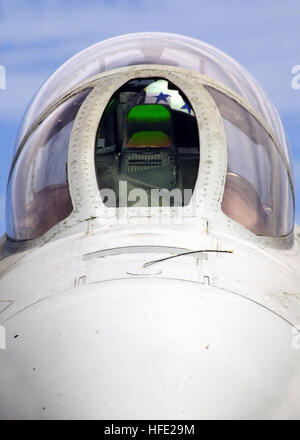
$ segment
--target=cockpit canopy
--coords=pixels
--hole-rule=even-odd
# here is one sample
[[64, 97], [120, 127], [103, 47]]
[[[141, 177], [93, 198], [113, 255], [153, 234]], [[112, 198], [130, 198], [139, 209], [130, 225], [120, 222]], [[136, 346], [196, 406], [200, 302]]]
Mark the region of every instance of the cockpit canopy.
[[201, 73], [229, 87], [250, 103], [253, 107], [264, 119], [273, 131], [277, 138], [289, 163], [290, 163], [290, 154], [282, 124], [277, 110], [261, 88], [253, 78], [240, 64], [223, 52], [201, 41], [180, 35], [164, 33], [147, 32], [123, 35], [97, 43], [78, 53], [61, 66], [41, 87], [32, 100], [23, 118], [16, 141], [15, 150], [17, 149], [28, 129], [44, 110], [54, 101], [76, 87], [79, 83], [94, 75], [114, 69], [127, 66], [147, 64], [175, 66]]
[[[203, 74], [214, 81], [205, 87], [217, 106], [225, 130], [228, 153], [228, 166], [221, 209], [225, 215], [257, 235], [276, 237], [286, 236], [293, 231], [294, 211], [289, 150], [282, 125], [276, 109], [250, 75], [237, 63], [225, 54], [202, 42], [178, 35], [154, 33], [143, 33], [122, 36], [99, 43], [77, 54], [56, 71], [35, 95], [23, 119], [16, 142], [16, 153], [8, 182], [6, 211], [7, 235], [14, 240], [33, 240], [70, 215], [73, 209], [68, 180], [68, 151], [73, 124], [79, 110], [95, 85], [90, 81], [93, 75], [128, 66], [148, 64], [179, 67]], [[200, 125], [185, 92], [163, 77], [136, 78], [132, 78], [115, 91], [108, 101], [98, 126], [94, 147], [96, 176], [103, 203], [108, 207], [133, 206], [137, 199], [121, 201], [119, 182], [126, 182], [128, 192], [134, 189], [136, 196], [142, 188], [148, 195], [154, 190], [180, 191], [181, 197], [172, 197], [171, 206], [185, 206], [189, 204], [197, 182], [201, 152]], [[233, 91], [232, 96], [220, 90], [223, 84]], [[165, 206], [164, 197], [156, 199], [158, 206]], [[140, 201], [139, 206], [149, 206], [149, 198]]]

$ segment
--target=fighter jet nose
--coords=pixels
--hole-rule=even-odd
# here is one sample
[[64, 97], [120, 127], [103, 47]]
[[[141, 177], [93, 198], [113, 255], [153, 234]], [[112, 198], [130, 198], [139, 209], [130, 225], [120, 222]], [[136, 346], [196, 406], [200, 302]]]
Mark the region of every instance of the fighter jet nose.
[[[280, 403], [285, 399], [288, 388], [299, 386], [293, 379], [290, 368], [273, 368], [283, 362], [287, 366], [295, 361], [296, 353], [291, 347], [291, 328], [276, 315], [255, 303], [219, 289], [187, 282], [148, 278], [138, 278], [101, 283], [66, 292], [37, 304], [17, 317], [14, 324], [19, 330], [19, 339], [11, 339], [12, 334], [8, 323], [9, 345], [2, 361], [1, 390], [7, 381], [15, 380], [31, 391], [24, 395], [22, 386], [13, 393], [2, 393], [0, 413], [2, 418], [10, 417], [9, 409], [14, 408], [13, 415], [22, 418], [63, 418], [137, 419], [272, 418], [279, 414], [285, 415]], [[21, 371], [12, 359], [20, 355], [24, 360]], [[24, 325], [30, 312], [31, 326]], [[46, 347], [41, 358], [40, 347]], [[289, 416], [298, 415], [290, 409]]]
[[299, 232], [294, 234], [294, 189], [288, 145], [278, 113], [272, 103], [248, 72], [230, 57], [205, 43], [182, 36], [156, 33], [143, 33], [122, 36], [99, 43], [77, 54], [57, 70], [36, 94], [22, 121], [8, 183], [6, 203], [7, 234], [0, 240], [1, 323], [5, 323], [9, 346], [2, 356], [0, 381], [0, 417], [5, 418], [78, 418], [128, 419], [237, 418], [290, 418], [299, 416], [299, 353], [292, 342], [299, 318], [300, 252]]

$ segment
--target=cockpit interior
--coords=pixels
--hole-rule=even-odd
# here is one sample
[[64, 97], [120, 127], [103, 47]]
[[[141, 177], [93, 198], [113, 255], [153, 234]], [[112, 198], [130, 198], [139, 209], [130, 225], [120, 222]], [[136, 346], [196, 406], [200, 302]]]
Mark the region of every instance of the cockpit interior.
[[[199, 137], [196, 119], [190, 104], [185, 96], [172, 84], [168, 80], [152, 78], [131, 80], [121, 87], [112, 97], [107, 105], [100, 122], [96, 137], [95, 154], [96, 172], [100, 191], [104, 196], [104, 203], [108, 206], [133, 206], [139, 202], [139, 206], [152, 206], [157, 202], [158, 206], [162, 206], [166, 203], [171, 203], [166, 206], [184, 206], [189, 203], [197, 178], [199, 163]], [[139, 200], [120, 200], [119, 182], [126, 182], [128, 196], [133, 189], [143, 189], [147, 196]], [[163, 196], [175, 189], [180, 190], [170, 199]], [[160, 197], [154, 201], [155, 192], [150, 193], [154, 188], [160, 191]], [[111, 201], [108, 194], [112, 195]], [[111, 190], [110, 194], [107, 189]]]

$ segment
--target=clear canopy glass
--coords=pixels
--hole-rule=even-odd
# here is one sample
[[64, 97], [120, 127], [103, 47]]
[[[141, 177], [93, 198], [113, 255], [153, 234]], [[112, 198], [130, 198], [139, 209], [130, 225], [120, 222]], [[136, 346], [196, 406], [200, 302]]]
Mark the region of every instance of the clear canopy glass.
[[228, 151], [228, 167], [222, 203], [222, 209], [226, 215], [258, 235], [278, 237], [287, 235], [292, 232], [294, 225], [294, 206], [291, 185], [287, 171], [279, 152], [271, 138], [259, 121], [237, 102], [214, 88], [207, 86], [217, 105], [221, 114], [226, 134]]
[[82, 81], [96, 74], [117, 68], [126, 66], [144, 64], [157, 64], [177, 66], [205, 74], [210, 77], [221, 82], [238, 93], [253, 106], [271, 127], [283, 150], [288, 162], [290, 162], [289, 150], [282, 125], [277, 112], [274, 106], [253, 78], [241, 65], [224, 53], [206, 43], [190, 38], [179, 35], [163, 33], [148, 33], [129, 34], [117, 37], [100, 42], [88, 48], [77, 54], [60, 67], [44, 84], [36, 94], [23, 118], [16, 142], [15, 149], [17, 148], [29, 128], [49, 104], [72, 89]]
[[8, 236], [15, 240], [30, 240], [38, 237], [71, 213], [73, 208], [68, 184], [67, 167], [68, 150], [71, 131], [76, 116], [82, 103], [92, 89], [86, 89], [74, 95], [55, 109], [38, 127], [28, 139], [20, 153], [13, 168], [8, 184], [6, 202], [6, 231]]

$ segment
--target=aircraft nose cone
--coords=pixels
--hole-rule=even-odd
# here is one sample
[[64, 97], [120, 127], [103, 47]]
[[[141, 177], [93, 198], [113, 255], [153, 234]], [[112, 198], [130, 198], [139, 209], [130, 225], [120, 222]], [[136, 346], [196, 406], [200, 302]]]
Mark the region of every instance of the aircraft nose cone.
[[[7, 351], [3, 351], [3, 367], [0, 379], [1, 396], [0, 413], [2, 418], [64, 418], [145, 419], [266, 418], [292, 416], [300, 412], [295, 397], [300, 384], [295, 376], [299, 363], [299, 353], [292, 349], [290, 328], [285, 322], [271, 312], [252, 302], [218, 289], [196, 283], [148, 278], [132, 278], [98, 283], [56, 295], [27, 309], [9, 322], [7, 328], [9, 342]], [[15, 393], [8, 392], [7, 384], [14, 384]], [[19, 335], [18, 339], [12, 339], [16, 331]], [[22, 366], [17, 362], [22, 358]]]

